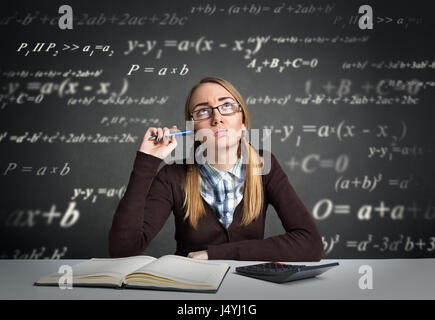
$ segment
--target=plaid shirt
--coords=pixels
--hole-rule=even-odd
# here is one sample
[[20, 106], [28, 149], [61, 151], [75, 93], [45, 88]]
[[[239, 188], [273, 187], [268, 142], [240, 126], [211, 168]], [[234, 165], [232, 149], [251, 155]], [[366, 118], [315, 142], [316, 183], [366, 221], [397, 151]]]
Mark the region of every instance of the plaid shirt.
[[222, 171], [212, 166], [206, 162], [202, 165], [199, 165], [200, 177], [200, 193], [203, 198], [214, 210], [219, 221], [227, 228], [231, 225], [233, 218], [233, 214], [235, 209], [243, 197], [243, 183], [245, 179], [245, 168], [241, 156], [229, 171]]

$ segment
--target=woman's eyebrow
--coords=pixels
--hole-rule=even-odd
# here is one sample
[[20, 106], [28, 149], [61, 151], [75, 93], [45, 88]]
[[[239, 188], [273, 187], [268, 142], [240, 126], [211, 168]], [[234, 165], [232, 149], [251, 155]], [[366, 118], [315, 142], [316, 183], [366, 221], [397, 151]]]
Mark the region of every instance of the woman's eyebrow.
[[[230, 99], [235, 100], [231, 97], [222, 97], [218, 98], [218, 101], [227, 100], [225, 99]], [[195, 109], [197, 106], [201, 106], [204, 105], [208, 106], [208, 103], [206, 102], [201, 102], [203, 103], [199, 103], [194, 106]]]

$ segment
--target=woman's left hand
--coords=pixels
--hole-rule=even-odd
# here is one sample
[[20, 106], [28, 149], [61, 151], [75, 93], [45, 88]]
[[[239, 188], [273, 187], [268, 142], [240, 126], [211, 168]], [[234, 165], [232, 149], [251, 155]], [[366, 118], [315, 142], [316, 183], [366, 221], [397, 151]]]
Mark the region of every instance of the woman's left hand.
[[190, 252], [187, 257], [195, 259], [206, 260], [208, 260], [208, 255], [207, 250], [201, 250], [203, 251]]

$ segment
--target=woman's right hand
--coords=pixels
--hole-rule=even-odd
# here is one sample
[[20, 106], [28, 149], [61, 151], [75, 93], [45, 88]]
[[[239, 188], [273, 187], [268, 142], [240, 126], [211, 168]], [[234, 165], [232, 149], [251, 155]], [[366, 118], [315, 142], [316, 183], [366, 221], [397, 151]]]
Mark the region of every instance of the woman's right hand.
[[[152, 155], [161, 159], [165, 158], [177, 147], [177, 142], [174, 136], [169, 136], [170, 132], [170, 129], [166, 127], [160, 128], [151, 127], [147, 129], [144, 137], [139, 151]], [[171, 127], [172, 132], [178, 131], [175, 125]], [[153, 136], [157, 136], [156, 140], [147, 140]], [[161, 141], [158, 140], [161, 139]]]

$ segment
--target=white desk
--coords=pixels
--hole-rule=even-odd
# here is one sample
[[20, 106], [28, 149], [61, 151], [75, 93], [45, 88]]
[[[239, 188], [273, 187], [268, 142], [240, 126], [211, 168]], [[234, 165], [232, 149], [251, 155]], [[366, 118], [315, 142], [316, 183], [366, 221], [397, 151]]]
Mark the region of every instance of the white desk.
[[[23, 300], [34, 299], [125, 299], [134, 300], [138, 299], [193, 300], [206, 300], [210, 299], [223, 300], [252, 300], [313, 299], [348, 299], [352, 300], [361, 299], [435, 299], [435, 259], [409, 259], [359, 260], [347, 259], [345, 260], [323, 260], [319, 262], [299, 262], [308, 265], [322, 263], [340, 262], [340, 266], [336, 267], [317, 277], [283, 284], [272, 283], [242, 276], [235, 273], [235, 266], [261, 263], [257, 261], [226, 261], [231, 267], [217, 293], [196, 293], [130, 289], [93, 288], [75, 287], [70, 290], [62, 290], [57, 287], [51, 287], [33, 286], [34, 281], [40, 277], [52, 273], [57, 272], [60, 266], [65, 264], [72, 265], [85, 260], [0, 260], [0, 299], [4, 300], [15, 299]], [[358, 272], [361, 265], [370, 265], [373, 271], [373, 289], [360, 289], [359, 280], [363, 275]]]

